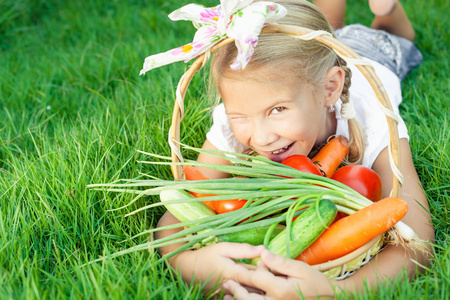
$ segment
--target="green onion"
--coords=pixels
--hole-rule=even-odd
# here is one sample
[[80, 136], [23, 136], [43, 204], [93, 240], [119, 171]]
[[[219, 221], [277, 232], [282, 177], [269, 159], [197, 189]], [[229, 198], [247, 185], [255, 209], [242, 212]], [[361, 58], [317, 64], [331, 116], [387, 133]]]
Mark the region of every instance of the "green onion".
[[[331, 179], [299, 171], [285, 165], [262, 158], [240, 154], [186, 147], [186, 148], [233, 161], [238, 159], [222, 155], [229, 154], [239, 157], [237, 165], [216, 165], [187, 160], [183, 163], [142, 161], [142, 163], [171, 165], [189, 165], [206, 167], [228, 173], [234, 176], [244, 176], [249, 178], [232, 178], [195, 181], [179, 181], [155, 179], [145, 179], [123, 180], [110, 183], [88, 185], [88, 187], [108, 192], [131, 193], [137, 195], [128, 204], [115, 210], [126, 208], [144, 196], [159, 195], [162, 191], [173, 190], [178, 190], [217, 195], [203, 198], [182, 197], [172, 200], [150, 204], [137, 209], [126, 216], [162, 205], [169, 205], [195, 203], [202, 201], [218, 201], [230, 199], [245, 199], [249, 200], [244, 207], [238, 210], [219, 215], [209, 216], [199, 219], [148, 230], [137, 235], [133, 238], [161, 230], [188, 227], [172, 235], [158, 240], [150, 241], [111, 255], [113, 257], [150, 248], [157, 248], [181, 242], [185, 243], [182, 247], [164, 257], [164, 260], [182, 251], [215, 242], [216, 236], [269, 225], [275, 226], [282, 222], [286, 223], [287, 242], [292, 238], [290, 230], [292, 218], [301, 214], [298, 210], [307, 206], [312, 206], [319, 201], [327, 199], [333, 202], [340, 211], [349, 214], [373, 203], [347, 186]], [[150, 156], [170, 160], [171, 158], [147, 153], [139, 151]], [[264, 243], [269, 244], [268, 237]]]

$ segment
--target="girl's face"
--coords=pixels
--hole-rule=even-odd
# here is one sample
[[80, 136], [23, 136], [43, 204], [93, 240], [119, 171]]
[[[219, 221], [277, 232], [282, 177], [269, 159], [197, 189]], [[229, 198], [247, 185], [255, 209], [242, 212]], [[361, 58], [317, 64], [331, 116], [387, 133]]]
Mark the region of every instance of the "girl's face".
[[236, 138], [243, 144], [258, 153], [274, 161], [280, 162], [289, 156], [297, 154], [308, 155], [315, 145], [323, 144], [329, 136], [335, 133], [336, 120], [333, 114], [328, 114], [325, 97], [319, 96], [315, 98], [312, 87], [301, 84], [298, 78], [287, 77], [283, 82], [278, 81], [260, 82], [249, 80], [237, 80], [226, 78], [222, 78], [219, 86], [219, 90], [225, 107], [229, 122]]

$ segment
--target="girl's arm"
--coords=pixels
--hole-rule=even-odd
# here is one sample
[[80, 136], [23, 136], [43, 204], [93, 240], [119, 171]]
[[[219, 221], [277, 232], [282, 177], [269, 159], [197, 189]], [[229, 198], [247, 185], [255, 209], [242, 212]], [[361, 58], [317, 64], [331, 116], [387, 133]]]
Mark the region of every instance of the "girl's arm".
[[[198, 157], [197, 161], [211, 164], [215, 164], [230, 165], [230, 163], [228, 160], [217, 157], [204, 153], [200, 153]], [[230, 177], [230, 174], [218, 171], [203, 167], [197, 167], [202, 173], [211, 178], [217, 179]], [[207, 140], [203, 143], [202, 149], [214, 150], [218, 150], [212, 143]]]

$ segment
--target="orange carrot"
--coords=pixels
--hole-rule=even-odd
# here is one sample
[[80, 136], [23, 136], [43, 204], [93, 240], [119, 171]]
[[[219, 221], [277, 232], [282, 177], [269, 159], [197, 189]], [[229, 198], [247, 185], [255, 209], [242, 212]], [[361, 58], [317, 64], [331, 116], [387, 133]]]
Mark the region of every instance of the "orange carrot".
[[210, 178], [202, 173], [202, 172], [195, 167], [190, 165], [186, 165], [183, 170], [184, 173], [187, 180], [195, 181], [196, 180], [208, 180], [212, 178]]
[[[205, 175], [199, 170], [193, 166], [187, 165], [186, 165], [183, 170], [184, 173], [187, 180], [193, 181], [198, 180], [207, 180], [212, 179]], [[190, 194], [197, 198], [208, 197], [212, 196], [216, 196], [218, 195], [210, 194], [203, 194], [195, 192], [189, 191]], [[214, 209], [215, 209], [214, 205], [214, 201], [204, 201], [205, 204]]]
[[321, 172], [323, 176], [327, 177], [331, 177], [347, 155], [349, 150], [348, 141], [345, 137], [340, 136], [334, 138], [327, 143], [312, 160], [313, 162]]
[[310, 265], [315, 265], [339, 258], [355, 250], [392, 227], [406, 214], [408, 207], [405, 201], [396, 197], [390, 197], [381, 200], [362, 209], [348, 216], [341, 219], [329, 226], [321, 236], [303, 252], [295, 259], [308, 263]]

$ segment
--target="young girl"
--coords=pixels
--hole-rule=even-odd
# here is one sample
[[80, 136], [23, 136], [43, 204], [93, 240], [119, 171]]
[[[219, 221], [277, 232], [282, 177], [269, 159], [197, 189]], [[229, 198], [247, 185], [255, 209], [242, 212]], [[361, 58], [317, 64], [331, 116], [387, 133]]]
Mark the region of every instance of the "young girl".
[[[350, 152], [346, 163], [360, 164], [370, 167], [378, 173], [383, 183], [383, 196], [388, 197], [391, 191], [393, 174], [390, 167], [388, 149], [389, 135], [384, 114], [380, 109], [373, 91], [365, 78], [354, 65], [348, 64], [328, 47], [314, 40], [302, 40], [279, 34], [260, 35], [254, 52], [245, 68], [234, 68], [236, 58], [241, 53], [233, 43], [221, 48], [212, 56], [211, 73], [222, 101], [215, 109], [213, 115], [214, 122], [202, 148], [238, 152], [252, 151], [277, 162], [295, 154], [307, 155], [321, 147], [329, 137], [336, 135], [346, 136], [350, 141]], [[375, 287], [387, 278], [395, 278], [404, 267], [411, 277], [418, 267], [427, 263], [427, 257], [421, 253], [414, 253], [400, 246], [389, 246], [349, 278], [339, 281], [331, 280], [308, 264], [271, 254], [261, 246], [253, 246], [246, 244], [220, 243], [192, 251], [183, 251], [168, 261], [181, 275], [185, 281], [200, 280], [208, 290], [218, 283], [230, 294], [239, 299], [259, 298], [294, 299], [299, 297], [299, 290], [305, 297], [332, 296], [341, 289], [360, 292], [365, 286]], [[275, 21], [279, 24], [293, 25], [334, 33], [327, 19], [336, 27], [335, 36], [351, 47], [373, 66], [389, 96], [396, 114], [401, 100], [400, 80], [421, 61], [421, 54], [412, 43], [414, 32], [400, 3], [394, 0], [370, 1], [375, 18], [371, 29], [360, 25], [354, 25], [342, 28], [346, 0], [316, 1], [325, 15], [314, 4], [301, 0], [282, 0], [277, 2], [287, 10], [286, 15]], [[401, 153], [401, 168], [405, 179], [399, 196], [409, 204], [409, 211], [403, 220], [424, 240], [433, 241], [434, 233], [427, 210], [428, 204], [413, 164], [405, 123], [400, 119], [398, 127]], [[262, 258], [256, 271], [249, 270], [232, 259]], [[205, 163], [228, 164], [230, 161], [200, 153], [198, 160]], [[163, 226], [179, 222], [168, 211], [161, 219], [158, 226]], [[202, 172], [213, 178], [228, 177], [225, 173], [203, 168]], [[162, 254], [169, 253], [181, 245], [172, 245], [160, 249]], [[158, 239], [174, 233], [178, 230], [164, 230], [157, 235]], [[394, 35], [375, 29], [383, 29], [396, 34]]]

